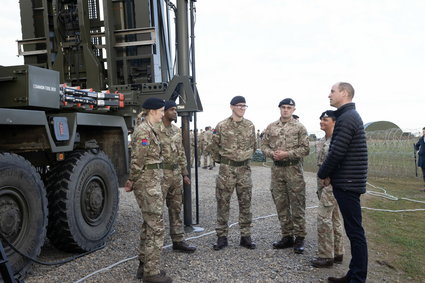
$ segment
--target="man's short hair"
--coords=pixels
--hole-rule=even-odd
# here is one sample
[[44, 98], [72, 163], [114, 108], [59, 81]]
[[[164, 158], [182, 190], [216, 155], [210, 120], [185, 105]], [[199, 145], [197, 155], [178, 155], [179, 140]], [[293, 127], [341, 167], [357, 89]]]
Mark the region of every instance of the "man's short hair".
[[340, 92], [344, 90], [347, 91], [348, 95], [352, 98], [354, 97], [355, 91], [353, 87], [350, 83], [344, 82], [340, 82], [338, 86]]

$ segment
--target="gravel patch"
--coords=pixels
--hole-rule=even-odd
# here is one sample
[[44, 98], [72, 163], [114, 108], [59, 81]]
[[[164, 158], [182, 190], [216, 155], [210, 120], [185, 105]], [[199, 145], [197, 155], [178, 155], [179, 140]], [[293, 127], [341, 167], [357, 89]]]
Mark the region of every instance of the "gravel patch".
[[[218, 166], [211, 170], [199, 169], [200, 223], [194, 226], [203, 228], [205, 231], [187, 233], [188, 242], [197, 246], [197, 251], [192, 254], [174, 252], [170, 247], [171, 241], [168, 235], [168, 225], [166, 228], [165, 246], [162, 256], [162, 266], [175, 282], [327, 282], [327, 276], [343, 276], [348, 267], [350, 257], [348, 245], [343, 263], [328, 269], [319, 269], [311, 267], [309, 262], [316, 254], [317, 246], [316, 223], [316, 210], [317, 202], [315, 173], [305, 173], [307, 195], [306, 210], [307, 231], [305, 251], [302, 255], [295, 254], [292, 249], [276, 250], [272, 248], [272, 242], [281, 239], [279, 224], [269, 188], [270, 182], [270, 168], [260, 166], [251, 168], [254, 185], [252, 203], [253, 222], [252, 237], [257, 244], [257, 249], [249, 250], [239, 246], [238, 208], [236, 194], [233, 195], [229, 224], [235, 223], [229, 230], [229, 247], [215, 252], [212, 247], [216, 240], [215, 229], [216, 210], [215, 193], [215, 178], [218, 172]], [[35, 265], [25, 281], [29, 283], [46, 282], [141, 282], [134, 277], [138, 266], [137, 253], [142, 218], [139, 209], [132, 193], [126, 193], [120, 189], [120, 209], [114, 232], [104, 249], [61, 266], [49, 266]], [[403, 282], [399, 273], [387, 267], [378, 264], [379, 252], [370, 250], [369, 282]], [[40, 257], [44, 261], [53, 261], [74, 255], [59, 251], [50, 245], [47, 241]], [[168, 217], [165, 213], [166, 223], [168, 224]], [[195, 190], [193, 184], [192, 189], [193, 195]]]

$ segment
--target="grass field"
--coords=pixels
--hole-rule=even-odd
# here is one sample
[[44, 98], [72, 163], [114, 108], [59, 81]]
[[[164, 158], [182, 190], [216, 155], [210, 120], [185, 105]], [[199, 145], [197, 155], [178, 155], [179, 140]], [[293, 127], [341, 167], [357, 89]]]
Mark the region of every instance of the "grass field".
[[[385, 261], [396, 269], [405, 273], [407, 281], [414, 282], [425, 282], [425, 211], [399, 212], [387, 212], [375, 211], [364, 209], [363, 211], [364, 223], [367, 234], [370, 249], [381, 251]], [[419, 209], [425, 209], [425, 203], [418, 203], [400, 199], [407, 198], [425, 202], [425, 192], [418, 190], [424, 187], [422, 182], [419, 178], [411, 179], [391, 179], [385, 178], [369, 177], [369, 182], [375, 186], [385, 188], [388, 194], [400, 198], [395, 201], [386, 199], [368, 194], [363, 198], [362, 206], [381, 209], [394, 210]], [[368, 190], [381, 191], [369, 186], [368, 186]]]

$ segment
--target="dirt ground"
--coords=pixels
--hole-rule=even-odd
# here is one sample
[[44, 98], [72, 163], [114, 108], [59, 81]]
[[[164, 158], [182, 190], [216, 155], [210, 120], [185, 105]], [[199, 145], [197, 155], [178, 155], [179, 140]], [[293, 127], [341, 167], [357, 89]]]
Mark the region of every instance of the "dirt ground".
[[[239, 246], [238, 212], [236, 194], [232, 198], [232, 206], [229, 224], [233, 224], [229, 232], [229, 247], [219, 251], [213, 251], [212, 246], [216, 239], [214, 228], [216, 215], [215, 190], [215, 177], [218, 171], [218, 166], [212, 170], [199, 169], [199, 193], [200, 223], [192, 226], [203, 228], [202, 232], [187, 232], [187, 240], [198, 247], [197, 251], [190, 255], [173, 252], [169, 246], [170, 242], [166, 226], [166, 240], [162, 260], [163, 267], [175, 282], [327, 282], [327, 276], [343, 276], [348, 269], [350, 250], [346, 239], [346, 251], [343, 263], [330, 268], [320, 269], [311, 267], [309, 262], [316, 255], [317, 245], [316, 220], [316, 208], [318, 201], [315, 193], [316, 187], [315, 174], [305, 172], [307, 198], [306, 220], [307, 224], [306, 249], [303, 255], [297, 255], [290, 249], [276, 250], [271, 247], [272, 242], [280, 239], [280, 230], [274, 205], [269, 188], [270, 180], [270, 168], [256, 166], [252, 168], [253, 185], [254, 183], [252, 205], [253, 220], [252, 237], [257, 243], [257, 250], [248, 250]], [[124, 193], [121, 188], [120, 197], [120, 210], [116, 225], [115, 233], [111, 237], [105, 248], [66, 264], [58, 266], [49, 266], [35, 265], [32, 272], [26, 279], [26, 283], [45, 282], [141, 282], [134, 277], [138, 265], [137, 254], [141, 220], [140, 211], [132, 193]], [[386, 264], [386, 259], [390, 256], [384, 251], [377, 250], [369, 242], [369, 265], [368, 282], [408, 282], [404, 275]], [[51, 261], [71, 256], [57, 250], [47, 243], [42, 251], [41, 260]], [[165, 223], [169, 222], [165, 212]], [[195, 195], [194, 184], [191, 191]], [[191, 179], [195, 179], [193, 170]], [[193, 211], [195, 207], [195, 200], [193, 200]], [[192, 217], [195, 219], [195, 210]]]

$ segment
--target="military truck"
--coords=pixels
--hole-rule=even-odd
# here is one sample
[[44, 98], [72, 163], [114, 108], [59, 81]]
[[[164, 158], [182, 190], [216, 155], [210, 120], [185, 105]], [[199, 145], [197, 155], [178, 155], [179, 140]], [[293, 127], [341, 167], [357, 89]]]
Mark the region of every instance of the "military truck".
[[[129, 172], [128, 136], [134, 127], [143, 102], [146, 98], [154, 96], [166, 99], [179, 100], [178, 106], [182, 121], [186, 149], [190, 150], [188, 125], [193, 113], [202, 110], [194, 79], [189, 73], [194, 73], [194, 65], [189, 66], [190, 51], [188, 47], [189, 36], [188, 11], [193, 12], [193, 1], [183, 0], [177, 0], [177, 6], [170, 1], [138, 0], [49, 0], [20, 0], [22, 40], [17, 41], [19, 55], [24, 57], [24, 66], [0, 66], [0, 236], [13, 271], [23, 278], [31, 265], [31, 258], [37, 258], [47, 237], [53, 245], [65, 251], [89, 251], [102, 246], [111, 234], [117, 214], [119, 201], [118, 187], [124, 184]], [[171, 36], [176, 31], [178, 71], [174, 72]], [[171, 27], [170, 19], [173, 15], [170, 11], [175, 13], [177, 27]]]

